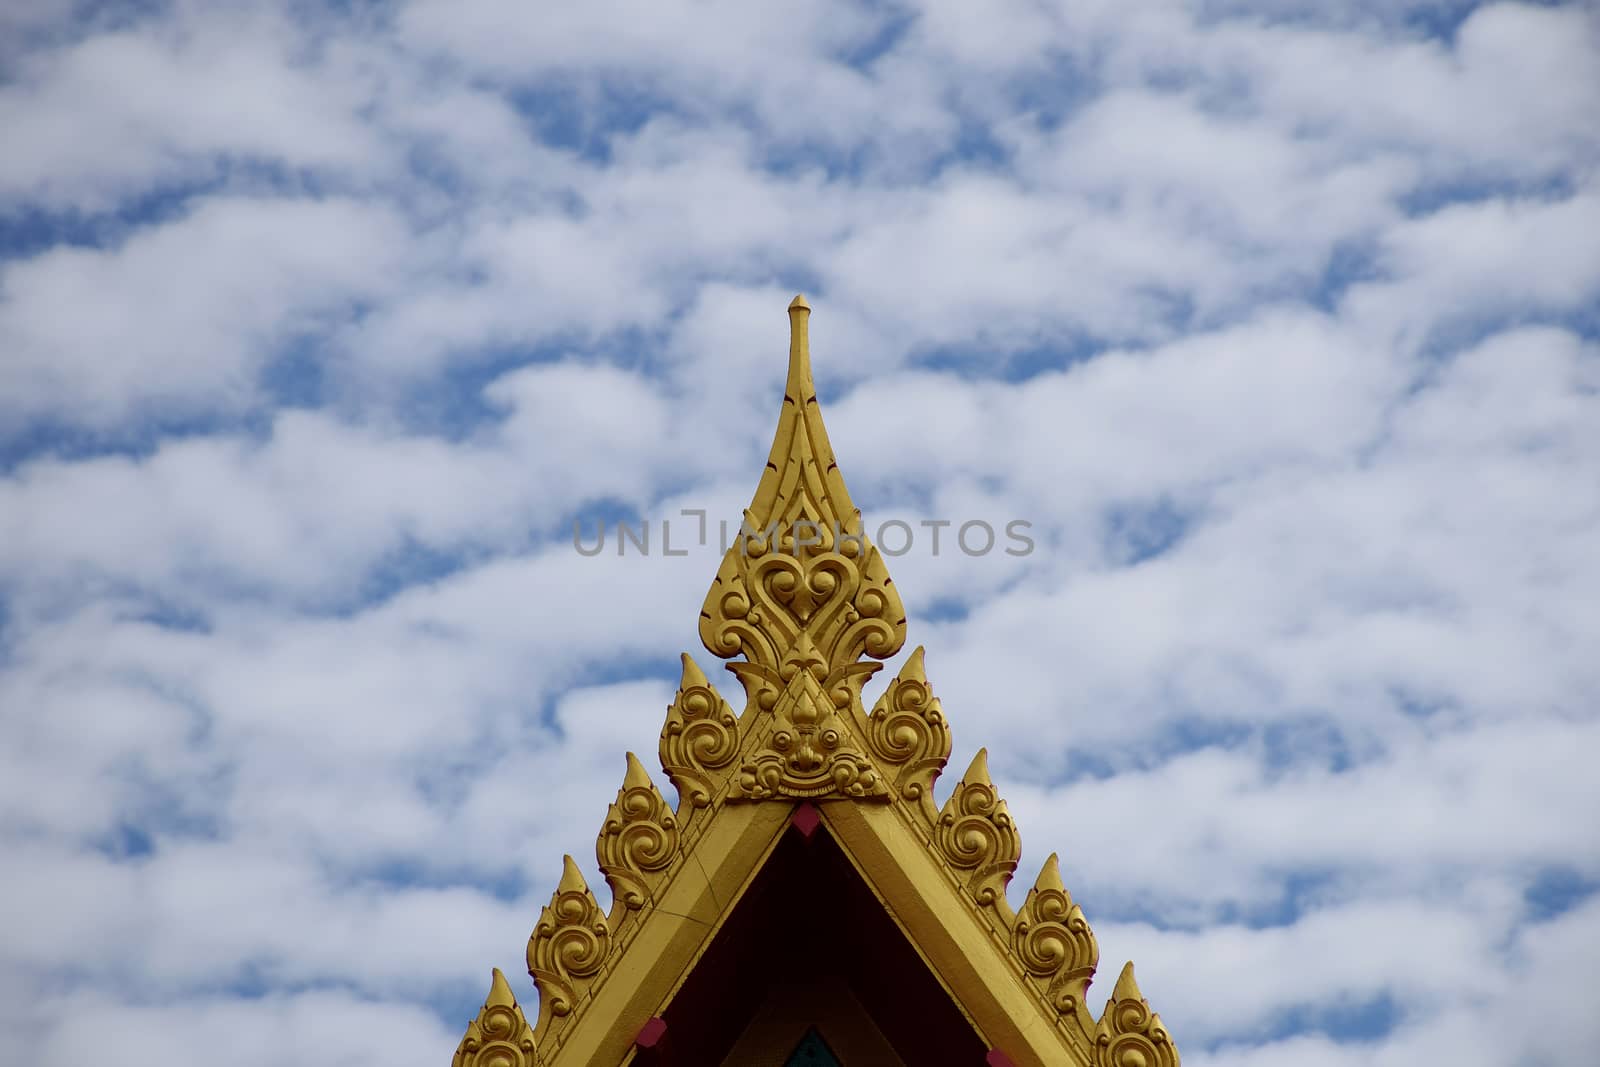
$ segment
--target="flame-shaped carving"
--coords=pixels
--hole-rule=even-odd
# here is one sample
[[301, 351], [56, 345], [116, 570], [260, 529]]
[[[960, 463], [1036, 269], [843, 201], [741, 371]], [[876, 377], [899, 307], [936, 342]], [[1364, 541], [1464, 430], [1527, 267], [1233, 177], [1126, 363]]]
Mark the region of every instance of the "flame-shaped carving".
[[1081, 908], [1074, 903], [1060, 876], [1058, 858], [1053, 852], [1044, 865], [1015, 921], [1012, 944], [1015, 954], [1058, 1011], [1065, 1014], [1077, 1011], [1098, 964], [1098, 945]]
[[875, 704], [868, 721], [868, 736], [872, 757], [892, 779], [902, 796], [916, 803], [931, 824], [938, 813], [932, 799], [933, 783], [946, 764], [951, 750], [952, 740], [939, 700], [933, 696], [925, 674], [923, 648], [919, 646], [913, 652], [896, 677]]
[[988, 773], [986, 749], [980, 749], [966, 773], [940, 812], [933, 836], [948, 865], [971, 873], [965, 884], [979, 904], [993, 907], [1006, 918], [1010, 917], [1004, 891], [1020, 858], [1020, 838], [1005, 803], [1000, 797]]
[[469, 1025], [452, 1061], [452, 1067], [536, 1067], [538, 1060], [533, 1032], [501, 971], [497, 967], [493, 971], [490, 993], [480, 1013]]
[[739, 737], [737, 721], [729, 705], [716, 691], [689, 655], [683, 654], [680, 686], [660, 736], [659, 755], [663, 768], [684, 802], [692, 808], [707, 808], [726, 775], [715, 773], [730, 765], [738, 753]]
[[747, 705], [771, 712], [784, 688], [783, 672], [803, 635], [826, 667], [818, 681], [827, 692], [839, 687], [859, 698], [860, 686], [878, 664], [850, 669], [865, 655], [885, 660], [901, 648], [905, 635], [904, 611], [878, 550], [867, 539], [833, 455], [818, 407], [809, 358], [808, 327], [809, 305], [799, 296], [790, 304], [791, 344], [784, 405], [768, 462], [736, 542], [726, 555], [702, 608], [700, 634], [708, 650], [724, 659], [743, 654], [753, 670], [738, 670], [747, 692]]
[[1095, 1067], [1179, 1067], [1179, 1056], [1158, 1015], [1152, 1012], [1141, 994], [1134, 977], [1132, 962], [1124, 967], [1095, 1031]]
[[594, 976], [604, 964], [612, 944], [607, 920], [570, 855], [565, 857], [562, 877], [549, 905], [544, 908], [528, 945], [527, 956], [529, 971], [540, 991], [539, 1029], [542, 1034], [553, 1019], [568, 1016]]
[[609, 809], [596, 845], [597, 862], [613, 892], [614, 901], [629, 909], [639, 909], [646, 902], [661, 871], [667, 868], [678, 853], [679, 837], [677, 821], [669, 805], [634, 754], [629, 751], [623, 785]]

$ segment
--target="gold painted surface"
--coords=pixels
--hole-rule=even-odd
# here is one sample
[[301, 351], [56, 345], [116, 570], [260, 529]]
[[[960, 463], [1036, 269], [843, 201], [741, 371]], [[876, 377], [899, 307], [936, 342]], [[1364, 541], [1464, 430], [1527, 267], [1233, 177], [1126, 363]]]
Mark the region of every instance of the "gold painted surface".
[[1020, 836], [1005, 804], [988, 773], [986, 749], [980, 748], [939, 814], [933, 838], [941, 855], [951, 869], [962, 872], [964, 886], [978, 904], [994, 914], [996, 925], [1009, 929], [1014, 920], [1005, 892], [1021, 856]]
[[563, 875], [549, 905], [544, 908], [527, 947], [527, 965], [541, 993], [537, 1029], [540, 1034], [558, 1038], [589, 985], [606, 961], [611, 947], [610, 926], [571, 856], [563, 856]]
[[470, 1024], [452, 1060], [452, 1067], [534, 1067], [539, 1062], [533, 1033], [502, 972], [496, 967], [492, 973], [491, 990], [480, 1013]]
[[861, 686], [882, 665], [878, 661], [898, 653], [905, 640], [905, 612], [879, 552], [866, 536], [834, 457], [819, 409], [810, 364], [808, 336], [809, 305], [798, 295], [789, 307], [791, 330], [789, 365], [782, 411], [767, 463], [735, 543], [726, 554], [701, 610], [700, 635], [708, 650], [724, 659], [745, 658], [729, 665], [746, 690], [745, 718], [758, 724], [759, 741], [747, 747], [729, 799], [738, 800], [785, 798], [888, 800], [889, 789], [851, 725], [862, 720]]
[[[674, 809], [636, 757], [627, 753], [622, 784], [602, 823], [595, 850], [613, 902], [604, 914], [571, 858], [527, 945], [529, 970], [541, 994], [537, 1022], [530, 1032], [499, 976], [484, 1013], [471, 1024], [453, 1067], [585, 1067], [632, 1062], [634, 1036], [648, 1018], [663, 1013], [783, 833], [797, 800], [818, 800], [829, 832], [978, 1033], [1022, 1067], [1179, 1067], [1176, 1048], [1125, 968], [1099, 1021], [1084, 1003], [1099, 957], [1094, 934], [1064, 885], [1052, 854], [1018, 912], [1005, 895], [1021, 852], [1019, 832], [990, 776], [982, 750], [941, 808], [932, 793], [951, 751], [951, 732], [918, 648], [867, 714], [860, 688], [905, 643], [905, 613], [881, 555], [865, 536], [832, 452], [817, 404], [808, 345], [809, 305], [799, 296], [789, 307], [791, 332], [788, 375], [777, 432], [740, 537], [723, 559], [700, 614], [700, 637], [744, 686], [744, 707], [738, 714], [689, 655], [682, 656], [682, 678], [659, 737], [659, 762], [680, 797]], [[490, 1019], [508, 1035], [497, 1060], [486, 1053]]]
[[1045, 863], [1014, 922], [1011, 948], [1034, 984], [1046, 994], [1053, 1006], [1064, 1015], [1077, 1016], [1085, 1031], [1092, 1027], [1092, 1018], [1087, 1013], [1084, 997], [1098, 964], [1099, 946], [1080, 907], [1073, 901], [1060, 876], [1058, 856], [1053, 852]]
[[938, 817], [933, 798], [933, 784], [947, 763], [952, 746], [952, 738], [938, 698], [933, 696], [924, 670], [924, 649], [918, 646], [874, 706], [868, 720], [869, 746], [902, 798], [916, 805], [930, 824]]
[[1152, 1012], [1142, 996], [1134, 977], [1133, 963], [1128, 962], [1119, 976], [1111, 998], [1097, 1027], [1095, 1067], [1179, 1067], [1178, 1055], [1158, 1015]]

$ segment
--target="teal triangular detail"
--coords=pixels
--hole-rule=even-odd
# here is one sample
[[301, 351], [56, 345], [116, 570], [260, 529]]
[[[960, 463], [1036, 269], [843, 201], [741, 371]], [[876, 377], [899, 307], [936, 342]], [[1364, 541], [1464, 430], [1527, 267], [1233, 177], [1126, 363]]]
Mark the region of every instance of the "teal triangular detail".
[[839, 1061], [823, 1040], [818, 1031], [814, 1028], [809, 1030], [786, 1061], [784, 1067], [842, 1067]]

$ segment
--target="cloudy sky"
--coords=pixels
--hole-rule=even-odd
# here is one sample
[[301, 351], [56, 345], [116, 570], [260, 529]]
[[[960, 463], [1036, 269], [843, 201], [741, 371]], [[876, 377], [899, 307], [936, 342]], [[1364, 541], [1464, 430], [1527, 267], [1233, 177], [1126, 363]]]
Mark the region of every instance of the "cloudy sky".
[[1591, 990], [1600, 938], [1600, 238], [1600, 22], [1590, 6], [1417, 0], [870, 4], [357, 2], [39, 2], [0, 11], [0, 1062], [253, 1065], [445, 1063], [497, 964], [531, 1003], [522, 949], [569, 850], [598, 886], [592, 844], [631, 747], [650, 761], [682, 649], [704, 654], [693, 625], [720, 553], [579, 556], [572, 523], [659, 522], [692, 508], [735, 519], [755, 486], [781, 395], [789, 297], [809, 294], [816, 370], [836, 450], [866, 520], [1032, 522], [1033, 553], [971, 556], [921, 540], [890, 565], [956, 734], [956, 769], [982, 744], [1024, 835], [1014, 903], [1052, 849], [1103, 946], [1095, 1010], [1127, 957], [1190, 1065], [1556, 1065], [1600, 1046]]

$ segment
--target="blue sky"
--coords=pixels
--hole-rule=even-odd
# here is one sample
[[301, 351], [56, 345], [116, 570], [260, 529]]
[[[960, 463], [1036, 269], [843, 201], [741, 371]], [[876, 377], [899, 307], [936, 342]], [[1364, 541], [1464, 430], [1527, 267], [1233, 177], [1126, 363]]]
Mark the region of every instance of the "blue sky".
[[598, 885], [592, 840], [632, 748], [648, 758], [718, 555], [583, 558], [572, 549], [573, 519], [736, 517], [755, 486], [781, 395], [788, 298], [809, 294], [816, 370], [840, 464], [868, 521], [1029, 520], [1038, 548], [1025, 557], [914, 550], [889, 562], [965, 765], [980, 744], [1024, 834], [1015, 901], [1051, 850], [1098, 933], [1104, 962], [1093, 1000], [1127, 957], [1190, 1065], [1556, 1064], [1600, 1042], [1586, 990], [1600, 949], [1600, 784], [1600, 241], [1600, 27], [1590, 6], [1420, 0], [873, 4], [599, 3], [566, 9], [473, 0], [396, 3], [36, 3], [0, 12], [0, 850], [0, 1062], [152, 1064], [445, 1063], [494, 966], [521, 975], [524, 942], [570, 851]]

